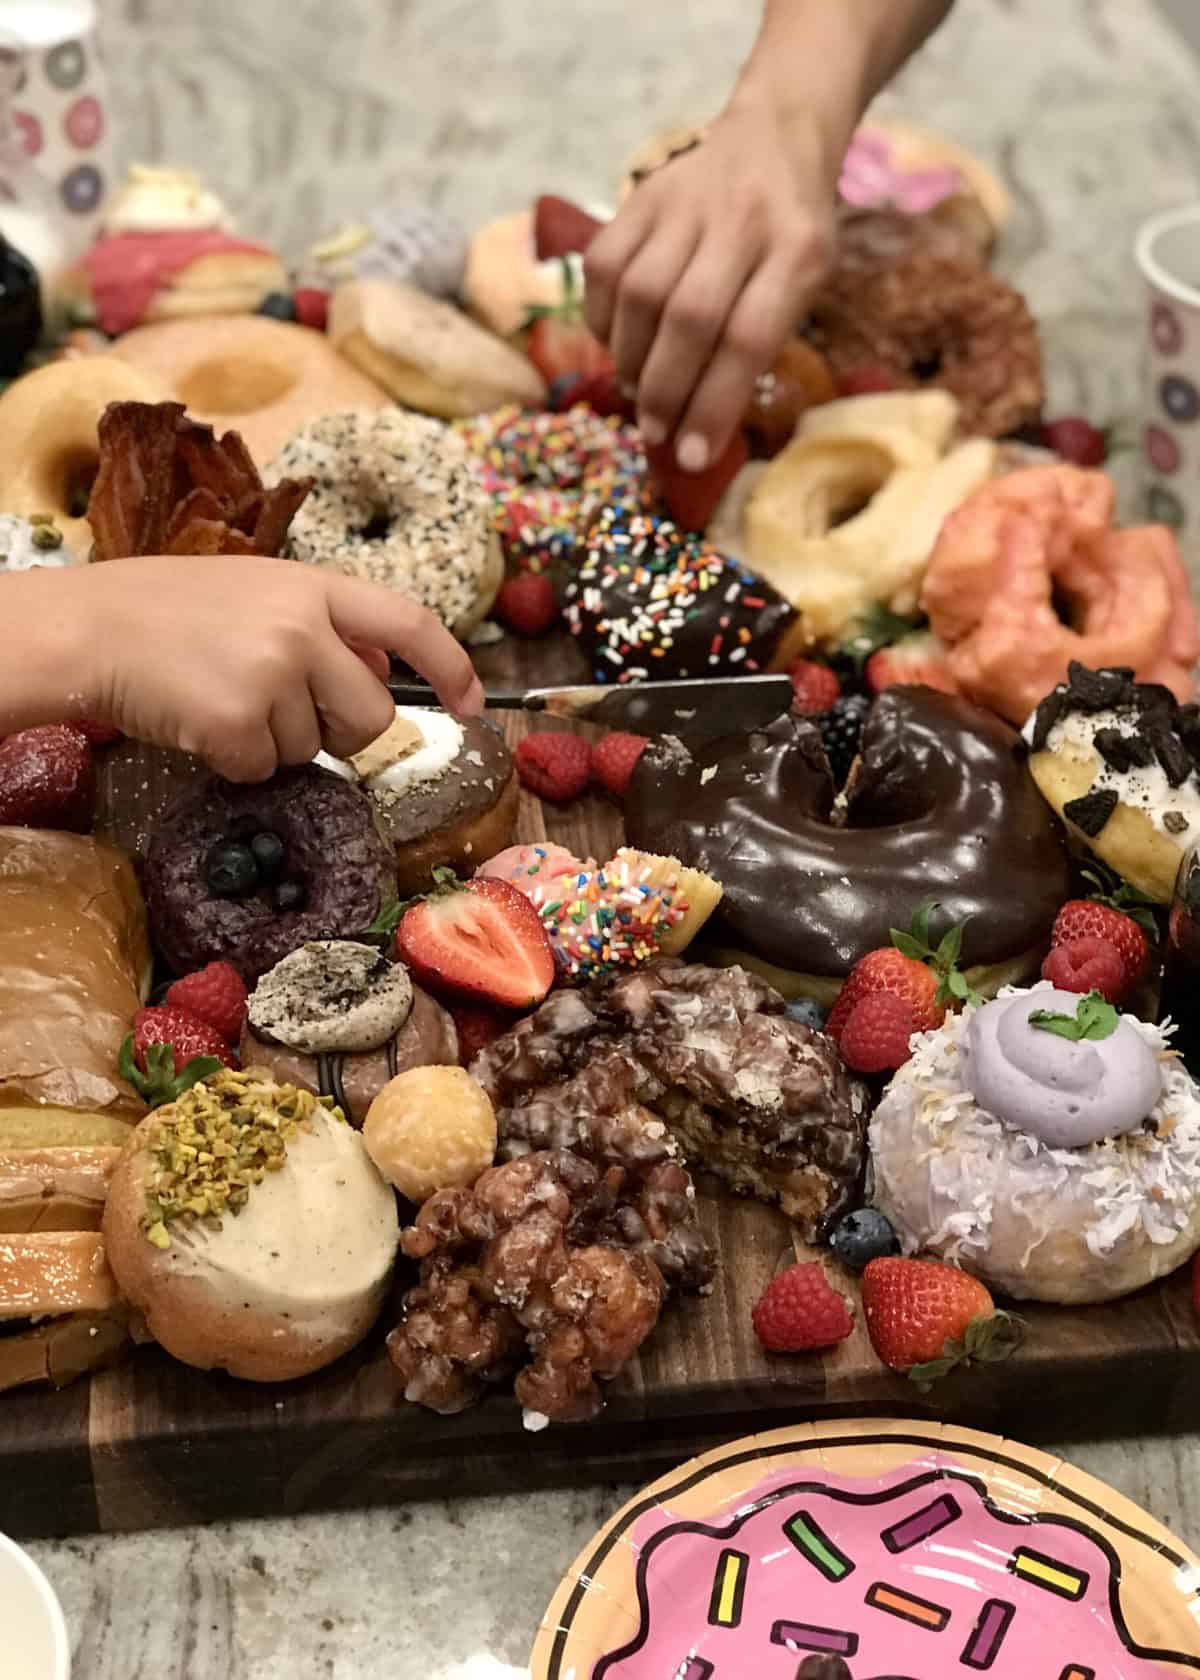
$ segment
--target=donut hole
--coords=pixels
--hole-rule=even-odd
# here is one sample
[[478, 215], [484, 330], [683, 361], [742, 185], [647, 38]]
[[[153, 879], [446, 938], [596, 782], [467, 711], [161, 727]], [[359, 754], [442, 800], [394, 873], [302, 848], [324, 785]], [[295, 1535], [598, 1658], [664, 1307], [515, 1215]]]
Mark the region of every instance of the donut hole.
[[368, 542], [384, 542], [390, 537], [393, 526], [393, 517], [387, 510], [381, 508], [373, 511], [362, 525], [358, 527], [355, 533], [360, 540]]
[[92, 489], [98, 470], [98, 457], [97, 452], [84, 448], [66, 452], [59, 462], [56, 475], [58, 479], [57, 503], [66, 517], [76, 519], [85, 518]]
[[179, 399], [192, 411], [233, 415], [253, 412], [268, 407], [282, 399], [296, 384], [296, 374], [285, 365], [245, 356], [239, 359], [221, 357], [200, 364], [182, 376], [178, 389]]

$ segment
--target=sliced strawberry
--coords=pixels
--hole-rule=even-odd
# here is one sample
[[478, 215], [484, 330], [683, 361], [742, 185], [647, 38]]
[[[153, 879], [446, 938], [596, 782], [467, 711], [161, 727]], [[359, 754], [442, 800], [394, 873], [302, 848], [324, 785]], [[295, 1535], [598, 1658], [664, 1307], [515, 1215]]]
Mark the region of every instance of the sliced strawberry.
[[543, 261], [586, 252], [592, 240], [605, 224], [571, 202], [554, 195], [543, 195], [537, 199], [534, 209], [534, 235], [537, 259]]
[[614, 372], [611, 368], [577, 379], [571, 389], [569, 406], [579, 403], [584, 403], [600, 416], [632, 420], [635, 416], [636, 404], [621, 391]]
[[958, 687], [947, 665], [945, 645], [930, 632], [921, 630], [871, 654], [865, 666], [865, 680], [871, 693], [878, 693], [893, 685], [921, 685], [951, 694], [958, 693]]
[[416, 981], [435, 993], [486, 1001], [511, 1009], [527, 1009], [542, 1001], [556, 976], [553, 951], [539, 915], [529, 899], [508, 881], [478, 877], [461, 884], [445, 871], [438, 871], [439, 884], [432, 894], [406, 909], [396, 933], [396, 954], [410, 969]]
[[723, 454], [701, 473], [687, 473], [678, 465], [675, 453], [677, 441], [673, 439], [661, 445], [645, 448], [650, 473], [675, 523], [686, 531], [703, 531], [730, 482], [746, 463], [749, 453], [747, 438], [740, 430], [733, 437]]
[[607, 351], [581, 321], [558, 317], [551, 313], [537, 315], [530, 326], [526, 344], [526, 353], [548, 385], [570, 374], [588, 378], [601, 373], [611, 374], [613, 365]]

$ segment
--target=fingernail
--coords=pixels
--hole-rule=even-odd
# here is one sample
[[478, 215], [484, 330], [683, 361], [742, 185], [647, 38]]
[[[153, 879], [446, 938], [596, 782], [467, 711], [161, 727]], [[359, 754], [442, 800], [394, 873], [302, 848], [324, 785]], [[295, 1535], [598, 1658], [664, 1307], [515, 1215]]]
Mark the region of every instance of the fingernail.
[[476, 677], [465, 694], [456, 715], [465, 719], [470, 719], [479, 715], [484, 709], [484, 691], [480, 680]]
[[639, 417], [639, 427], [644, 441], [652, 447], [656, 447], [665, 441], [667, 434], [666, 426], [657, 418], [650, 415]]
[[709, 461], [709, 447], [705, 438], [698, 433], [689, 433], [681, 439], [676, 452], [679, 466], [687, 473], [700, 473], [705, 469]]

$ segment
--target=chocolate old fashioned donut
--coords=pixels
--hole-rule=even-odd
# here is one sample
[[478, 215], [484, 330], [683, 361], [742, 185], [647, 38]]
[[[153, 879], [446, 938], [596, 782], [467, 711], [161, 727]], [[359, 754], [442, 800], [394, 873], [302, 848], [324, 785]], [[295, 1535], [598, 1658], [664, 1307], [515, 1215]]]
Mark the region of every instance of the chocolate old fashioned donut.
[[670, 854], [722, 881], [725, 894], [706, 931], [714, 944], [764, 972], [781, 990], [830, 1000], [855, 962], [870, 950], [890, 944], [890, 928], [906, 927], [921, 901], [938, 899], [940, 928], [965, 921], [963, 959], [976, 985], [989, 990], [1030, 970], [1041, 953], [1058, 908], [1070, 894], [1069, 864], [1062, 830], [1033, 785], [1017, 733], [999, 719], [960, 699], [917, 687], [895, 687], [877, 699], [863, 731], [859, 761], [846, 788], [844, 814], [816, 726], [792, 714], [749, 737], [727, 737], [693, 753], [670, 738], [647, 749], [634, 772], [625, 806], [630, 844]]

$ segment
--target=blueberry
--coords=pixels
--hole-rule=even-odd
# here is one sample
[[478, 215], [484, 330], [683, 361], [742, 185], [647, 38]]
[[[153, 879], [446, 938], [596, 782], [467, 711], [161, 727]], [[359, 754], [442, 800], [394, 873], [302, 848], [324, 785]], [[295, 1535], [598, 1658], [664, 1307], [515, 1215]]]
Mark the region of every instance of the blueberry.
[[261, 302], [257, 312], [261, 315], [280, 320], [290, 322], [295, 320], [295, 308], [293, 298], [287, 294], [275, 292], [268, 294]]
[[253, 835], [249, 842], [262, 882], [273, 883], [282, 876], [286, 860], [285, 847], [279, 837], [271, 831], [263, 831]]
[[214, 895], [227, 898], [242, 898], [253, 892], [259, 884], [258, 866], [251, 848], [241, 842], [222, 840], [210, 846], [204, 861], [204, 874], [207, 885]]
[[818, 1031], [823, 1030], [827, 1012], [815, 1002], [808, 999], [799, 998], [786, 1002], [785, 1015], [789, 1019]]
[[895, 1232], [887, 1218], [875, 1209], [867, 1207], [855, 1211], [845, 1216], [834, 1229], [830, 1241], [834, 1253], [852, 1271], [861, 1272], [870, 1260], [899, 1253], [899, 1243]]
[[304, 908], [306, 893], [303, 883], [293, 880], [280, 881], [274, 888], [273, 897], [275, 908], [281, 912], [294, 912]]
[[583, 383], [582, 376], [578, 371], [557, 376], [550, 384], [548, 402], [550, 409], [556, 412], [563, 412], [570, 407], [573, 399], [572, 392]]

